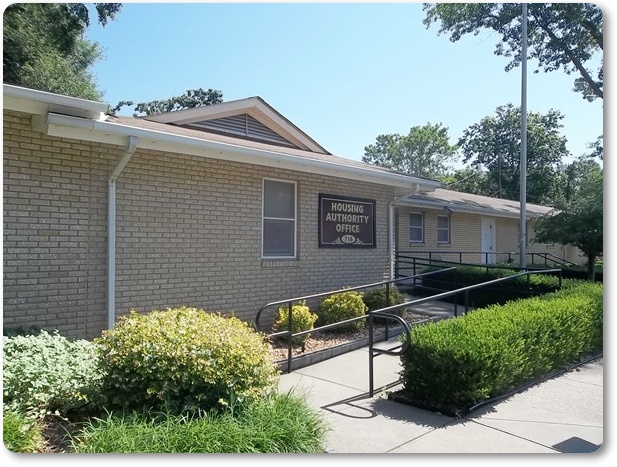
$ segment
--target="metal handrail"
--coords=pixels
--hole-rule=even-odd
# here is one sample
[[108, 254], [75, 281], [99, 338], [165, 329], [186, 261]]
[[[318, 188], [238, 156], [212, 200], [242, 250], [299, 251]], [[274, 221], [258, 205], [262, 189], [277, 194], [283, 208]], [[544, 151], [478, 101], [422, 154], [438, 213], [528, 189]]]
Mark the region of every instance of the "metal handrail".
[[[421, 298], [405, 304], [408, 306], [412, 304], [417, 305], [432, 301], [436, 301], [445, 298], [462, 293], [467, 293], [471, 290], [479, 288], [523, 276], [527, 275], [528, 277], [532, 274], [553, 273], [558, 273], [559, 277], [559, 288], [562, 288], [562, 270], [557, 268], [558, 269], [550, 269], [540, 270], [536, 269], [522, 272], [505, 277], [491, 280], [477, 284], [475, 284], [451, 291], [445, 292], [427, 297]], [[397, 305], [391, 307], [380, 309], [379, 312], [387, 312], [395, 310], [398, 307], [403, 305]], [[467, 296], [466, 298], [466, 312], [468, 310]]]
[[[478, 284], [475, 284], [451, 291], [445, 292], [431, 296], [380, 309], [373, 312], [375, 316], [386, 316], [393, 319], [404, 320], [391, 312], [398, 310], [399, 308], [408, 307], [412, 305], [418, 305], [429, 302], [438, 300], [463, 293], [465, 294], [465, 312], [468, 313], [468, 305], [469, 291], [475, 289], [527, 275], [528, 278], [531, 274], [553, 273], [555, 272], [559, 273], [559, 287], [562, 288], [562, 273], [561, 269], [547, 269], [545, 270], [531, 270], [522, 272], [505, 277], [496, 279]], [[369, 374], [370, 372], [369, 393], [370, 397], [373, 397], [373, 369], [372, 360], [374, 357], [371, 340], [372, 332], [369, 332], [369, 346], [371, 350], [369, 353]], [[411, 332], [408, 325], [405, 326], [407, 333], [407, 340], [402, 344], [409, 344], [400, 352], [395, 355], [401, 355], [406, 352], [411, 344]], [[457, 303], [455, 300], [455, 316], [458, 316], [457, 311]], [[385, 353], [389, 350], [381, 349], [376, 352]], [[391, 350], [398, 348], [396, 347]]]
[[400, 282], [407, 281], [429, 275], [434, 274], [448, 270], [453, 270], [457, 267], [444, 268], [444, 269], [437, 271], [433, 271], [391, 280], [384, 281], [358, 286], [340, 289], [333, 291], [324, 292], [281, 300], [270, 302], [260, 308], [257, 313], [255, 320], [255, 323], [257, 330], [262, 331], [261, 327], [259, 323], [262, 313], [268, 308], [279, 305], [288, 304], [299, 301], [312, 299], [335, 294], [340, 293], [364, 289], [382, 286]]
[[[463, 293], [465, 294], [465, 314], [469, 308], [469, 291], [524, 276], [529, 277], [533, 274], [558, 273], [559, 279], [559, 288], [562, 287], [562, 269], [528, 270], [505, 277], [484, 282], [441, 293], [368, 312], [368, 314], [308, 330], [292, 333], [292, 302], [348, 291], [388, 284], [458, 269], [454, 267], [443, 269], [395, 280], [386, 281], [329, 292], [321, 293], [272, 302], [263, 306], [259, 311], [255, 324], [259, 331], [258, 319], [263, 311], [271, 306], [289, 303], [289, 315], [288, 320], [289, 326], [287, 330], [269, 334], [268, 337], [288, 336], [287, 374], [291, 372], [292, 362], [292, 348], [293, 338], [333, 328], [368, 318], [369, 328], [369, 395], [373, 398], [374, 390], [373, 358], [381, 354], [399, 356], [407, 352], [411, 344], [411, 330], [408, 323], [404, 319], [393, 313], [400, 309], [435, 301]], [[397, 321], [402, 324], [406, 337], [402, 344], [388, 349], [374, 349], [374, 316]], [[457, 307], [457, 301], [454, 303], [455, 316], [458, 316]], [[386, 340], [388, 340], [387, 327], [386, 325]]]
[[[428, 255], [428, 261], [441, 261], [438, 259], [433, 259], [433, 255], [458, 255], [459, 259], [458, 263], [463, 263], [462, 259], [463, 255], [483, 255], [487, 263], [490, 254], [494, 257], [507, 255], [509, 263], [513, 262], [513, 257], [520, 256], [520, 253], [516, 252], [483, 251], [473, 250], [467, 251], [463, 250], [459, 251], [445, 250], [401, 250], [396, 253], [397, 257], [412, 259], [413, 257], [407, 256], [403, 256], [409, 254], [416, 255]], [[577, 266], [576, 264], [549, 252], [541, 252], [537, 253], [533, 252], [527, 252], [525, 256], [531, 256], [531, 262], [533, 263], [536, 256], [545, 259], [545, 266], [548, 260], [558, 264]]]
[[532, 257], [532, 264], [533, 262], [533, 254], [545, 259], [545, 265], [547, 265], [547, 261], [551, 261], [554, 263], [565, 266], [572, 266], [577, 267], [577, 264], [557, 256], [552, 253], [544, 252], [546, 253], [531, 253]]
[[[486, 269], [487, 275], [489, 270], [494, 269], [506, 269], [518, 271], [537, 270], [539, 266], [530, 266], [522, 267], [511, 264], [489, 264], [467, 263], [461, 261], [455, 261], [430, 258], [432, 252], [417, 252], [420, 253], [429, 253], [429, 258], [423, 258], [415, 256], [408, 256], [405, 254], [397, 253], [396, 277], [407, 277], [400, 272], [410, 269], [415, 272], [419, 267], [426, 266], [438, 266], [451, 264], [461, 266], [481, 267]], [[544, 258], [545, 262], [552, 261], [562, 266], [572, 265], [575, 263], [570, 263], [564, 260], [566, 263], [558, 263], [559, 258], [551, 253], [530, 253], [533, 260], [533, 255], [537, 255]], [[471, 253], [471, 252], [440, 252], [449, 254]], [[548, 256], [553, 256], [558, 259], [548, 259]], [[490, 253], [493, 254], [510, 254], [508, 253]], [[416, 253], [414, 252], [402, 252], [405, 253]], [[400, 266], [402, 264], [411, 266]], [[472, 252], [476, 254], [479, 252]]]
[[[268, 334], [269, 338], [275, 337], [288, 336], [287, 361], [287, 365], [288, 373], [291, 367], [292, 359], [293, 338], [302, 336], [312, 332], [314, 333], [357, 321], [361, 319], [365, 319], [368, 315], [366, 315], [327, 325], [301, 332], [293, 333], [293, 302], [332, 295], [339, 293], [358, 290], [386, 285], [386, 295], [387, 303], [389, 303], [389, 290], [390, 284], [406, 281], [420, 277], [432, 275], [451, 270], [456, 270], [456, 267], [451, 267], [407, 277], [368, 284], [349, 288], [345, 288], [334, 291], [325, 292], [271, 302], [261, 307], [256, 316], [254, 324], [258, 331], [263, 332], [260, 322], [261, 316], [264, 311], [270, 307], [287, 304], [288, 310], [288, 330], [279, 332]], [[386, 325], [386, 339], [388, 336], [388, 329]]]
[[[411, 342], [411, 330], [408, 323], [400, 317], [394, 314], [386, 313], [376, 310], [369, 313], [369, 397], [373, 397], [374, 393], [374, 380], [373, 361], [376, 356], [383, 354], [395, 356], [403, 355], [410, 348]], [[389, 349], [375, 349], [373, 335], [374, 330], [373, 325], [373, 321], [374, 317], [380, 317], [397, 321], [402, 325], [407, 336], [401, 345], [393, 347]], [[398, 351], [397, 349], [402, 349]]]

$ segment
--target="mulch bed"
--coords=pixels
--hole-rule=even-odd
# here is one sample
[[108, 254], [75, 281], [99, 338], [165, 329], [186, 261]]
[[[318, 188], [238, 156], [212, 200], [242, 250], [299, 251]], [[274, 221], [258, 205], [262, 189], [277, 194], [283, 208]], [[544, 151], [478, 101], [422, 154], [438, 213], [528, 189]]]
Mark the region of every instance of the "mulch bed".
[[[292, 345], [292, 357], [295, 357], [332, 348], [344, 344], [357, 341], [362, 339], [368, 337], [368, 326], [360, 330], [343, 332], [327, 331], [313, 332], [304, 344], [304, 348], [300, 345]], [[272, 343], [272, 347], [271, 351], [275, 362], [281, 361], [287, 359], [288, 353], [288, 342], [282, 339], [274, 339]], [[405, 311], [402, 317], [410, 326], [429, 319], [428, 315]], [[375, 324], [374, 328], [377, 333], [384, 332], [386, 327], [384, 324]], [[393, 320], [389, 327], [393, 329], [396, 323]]]

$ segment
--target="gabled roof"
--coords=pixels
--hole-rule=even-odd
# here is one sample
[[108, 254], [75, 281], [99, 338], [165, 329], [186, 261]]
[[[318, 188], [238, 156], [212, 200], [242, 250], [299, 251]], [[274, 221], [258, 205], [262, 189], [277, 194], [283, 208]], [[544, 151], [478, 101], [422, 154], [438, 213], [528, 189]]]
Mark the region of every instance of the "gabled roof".
[[[99, 109], [107, 109], [108, 105], [77, 98], [47, 93], [5, 84], [3, 88], [4, 108], [31, 114], [33, 127], [38, 131], [53, 136], [110, 144], [126, 147], [130, 136], [136, 137], [136, 149], [153, 150], [272, 167], [384, 185], [396, 188], [395, 194], [430, 191], [442, 185], [438, 181], [403, 173], [330, 154], [259, 98], [230, 102], [230, 106], [223, 105], [223, 109], [255, 107], [263, 114], [259, 117], [280, 133], [288, 132], [287, 137], [311, 149], [282, 145], [272, 142], [243, 138], [229, 133], [204, 131], [190, 126], [197, 121], [207, 121], [209, 117], [226, 118], [210, 107], [175, 112], [146, 119], [132, 117], [104, 115]], [[265, 115], [273, 121], [268, 122]]]
[[[399, 204], [412, 207], [447, 210], [454, 212], [460, 212], [508, 218], [519, 218], [520, 214], [520, 202], [511, 200], [495, 198], [438, 188], [434, 191], [415, 194], [401, 201]], [[536, 218], [552, 212], [553, 208], [535, 204], [526, 203], [525, 210], [528, 218]]]
[[331, 154], [319, 144], [259, 97], [255, 97], [225, 102], [217, 104], [141, 117], [146, 120], [213, 132], [289, 146], [323, 154]]

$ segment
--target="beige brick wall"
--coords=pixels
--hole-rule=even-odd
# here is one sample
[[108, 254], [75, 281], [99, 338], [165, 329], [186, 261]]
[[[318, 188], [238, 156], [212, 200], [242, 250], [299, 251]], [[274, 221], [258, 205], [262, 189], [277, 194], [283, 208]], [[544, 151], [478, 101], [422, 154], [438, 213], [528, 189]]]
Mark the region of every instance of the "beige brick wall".
[[[455, 212], [450, 215], [450, 228], [451, 232], [449, 244], [437, 243], [437, 217], [444, 214], [442, 210], [416, 209], [408, 207], [398, 207], [397, 212], [397, 249], [402, 250], [431, 252], [432, 258], [450, 261], [460, 261], [461, 257], [457, 252], [478, 252], [482, 250], [481, 233], [481, 215]], [[519, 242], [519, 223], [518, 219], [494, 217], [495, 221], [496, 262], [505, 262], [509, 257], [506, 253], [512, 253], [511, 258], [518, 264]], [[550, 253], [561, 258], [566, 258], [566, 252], [564, 247], [560, 245], [547, 245], [533, 242], [533, 221], [529, 221], [528, 226], [529, 243], [527, 249], [527, 253]], [[424, 243], [410, 243], [409, 217], [412, 212], [424, 214]], [[462, 254], [462, 262], [481, 262], [480, 254]], [[539, 255], [535, 260], [540, 261]]]
[[[437, 217], [444, 215], [443, 210], [419, 209], [407, 207], [397, 207], [397, 249], [402, 250], [431, 252], [432, 258], [447, 261], [460, 261], [459, 252], [479, 252], [481, 248], [480, 225], [479, 217], [474, 215], [454, 212], [450, 214], [450, 243], [437, 243]], [[424, 243], [410, 242], [410, 213], [423, 213], [424, 225]], [[480, 254], [465, 254], [462, 258], [464, 262], [472, 262], [479, 261]]]
[[[544, 264], [544, 257], [539, 254], [550, 254], [562, 259], [566, 259], [566, 249], [563, 245], [538, 243], [534, 241], [535, 234], [534, 230], [535, 220], [530, 220], [527, 224], [527, 236], [528, 240], [526, 249], [527, 255], [527, 263]], [[508, 251], [516, 253], [516, 261], [518, 264], [518, 254], [520, 250], [519, 239], [519, 219], [510, 219], [500, 218], [498, 221], [498, 232], [504, 232], [498, 239], [497, 246], [499, 251]]]
[[[133, 308], [141, 312], [185, 304], [253, 320], [259, 307], [270, 301], [382, 280], [388, 271], [387, 206], [393, 195], [392, 188], [355, 181], [237, 163], [159, 152], [137, 150], [117, 181], [117, 252], [116, 309], [119, 316]], [[51, 137], [32, 131], [29, 118], [14, 112], [4, 112], [4, 326], [34, 325], [59, 329], [64, 335], [92, 338], [106, 327], [107, 263], [107, 179], [124, 148]], [[377, 248], [348, 250], [318, 248], [318, 193], [375, 199], [377, 203]], [[298, 206], [298, 259], [294, 261], [265, 261], [261, 259], [261, 221], [262, 179], [266, 177], [297, 182]]]

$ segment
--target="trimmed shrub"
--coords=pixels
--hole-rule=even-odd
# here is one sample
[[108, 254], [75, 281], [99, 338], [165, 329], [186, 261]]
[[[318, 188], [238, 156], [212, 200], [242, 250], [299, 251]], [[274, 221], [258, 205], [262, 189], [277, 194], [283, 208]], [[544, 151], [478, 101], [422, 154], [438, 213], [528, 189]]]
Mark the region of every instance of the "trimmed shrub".
[[[546, 294], [559, 290], [559, 278], [550, 274], [533, 274], [529, 276], [522, 276], [506, 281], [474, 289], [469, 291], [469, 305], [477, 308], [497, 304], [504, 304], [510, 301]], [[474, 266], [459, 266], [456, 270], [444, 272], [422, 278], [422, 285], [427, 288], [424, 292], [429, 295], [446, 291], [453, 290], [514, 275], [519, 271], [505, 268]], [[445, 301], [453, 302], [457, 300], [459, 304], [464, 305], [464, 294], [458, 295], [441, 299]], [[442, 269], [437, 267], [430, 266], [422, 271], [427, 272]], [[568, 280], [562, 280], [562, 286], [567, 286]], [[418, 293], [423, 292], [420, 287]]]
[[597, 283], [583, 283], [552, 294], [476, 310], [461, 317], [420, 326], [413, 328], [410, 349], [402, 358], [403, 395], [421, 405], [444, 409], [453, 408], [466, 409], [488, 398], [499, 396], [538, 377], [573, 363], [582, 356], [603, 350], [603, 334], [602, 285]]
[[[562, 267], [562, 276], [565, 278], [569, 278], [583, 280], [588, 280], [588, 273], [586, 268]], [[596, 266], [595, 277], [595, 282], [603, 282], [603, 268]]]
[[98, 356], [95, 346], [88, 340], [69, 340], [55, 332], [51, 334], [42, 330], [38, 335], [3, 337], [3, 393], [4, 401], [29, 412], [34, 411], [41, 417], [57, 410], [61, 415], [89, 404], [89, 394], [95, 394], [103, 376], [98, 368]]
[[[315, 323], [318, 318], [317, 314], [311, 312], [305, 301], [301, 301], [301, 302], [292, 306], [292, 332], [295, 333], [306, 331], [313, 329]], [[287, 331], [289, 326], [289, 309], [285, 306], [278, 307], [278, 314], [275, 320], [274, 329], [276, 332]], [[301, 336], [295, 337], [292, 340], [294, 344], [302, 344], [310, 338], [310, 334], [306, 334]], [[280, 338], [287, 340], [287, 336], [283, 336]]]
[[[401, 304], [406, 301], [406, 295], [400, 291], [396, 286], [392, 285], [390, 286], [389, 295], [389, 300], [387, 300], [387, 290], [385, 285], [378, 288], [372, 289], [364, 293], [363, 299], [368, 311], [378, 310], [387, 307]], [[399, 316], [403, 316], [405, 309], [400, 307], [399, 309], [387, 312]], [[374, 320], [375, 323], [380, 323], [388, 321], [391, 322], [391, 320], [387, 320], [383, 318], [375, 317]]]
[[274, 363], [265, 336], [251, 328], [248, 323], [235, 318], [208, 313], [203, 310], [184, 306], [142, 314], [131, 310], [130, 314], [120, 317], [114, 329], [105, 331], [95, 341], [101, 357], [102, 368], [106, 375], [103, 386], [109, 407], [121, 407], [135, 409], [145, 407], [158, 408], [165, 407], [170, 410], [182, 411], [205, 410], [227, 403], [231, 400], [246, 401], [258, 399], [277, 389], [279, 372]]
[[[323, 321], [323, 325], [332, 324], [365, 315], [368, 309], [364, 302], [362, 293], [354, 291], [346, 291], [334, 294], [322, 300], [319, 305], [320, 315], [320, 322]], [[367, 320], [358, 320], [348, 324], [333, 328], [331, 332], [343, 332], [363, 329]]]

